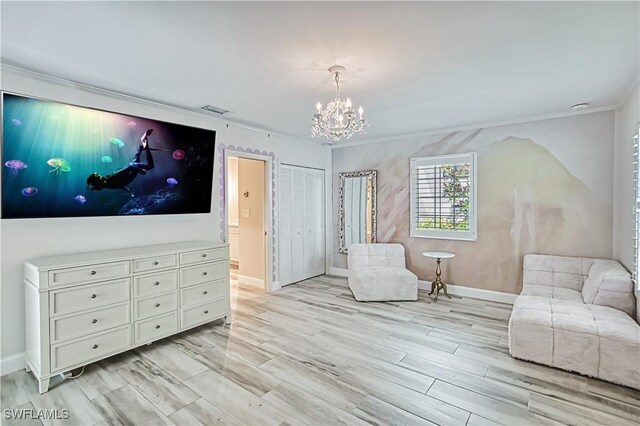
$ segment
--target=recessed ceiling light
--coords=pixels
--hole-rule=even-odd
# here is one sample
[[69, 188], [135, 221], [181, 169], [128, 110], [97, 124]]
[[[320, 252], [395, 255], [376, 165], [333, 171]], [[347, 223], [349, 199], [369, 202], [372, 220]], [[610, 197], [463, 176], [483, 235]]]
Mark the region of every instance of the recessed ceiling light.
[[586, 103], [579, 103], [572, 106], [571, 109], [574, 111], [578, 111], [588, 109], [589, 103], [584, 102]]
[[231, 111], [221, 108], [210, 105], [206, 105], [201, 107], [201, 109], [205, 111], [210, 112], [221, 115], [225, 115]]

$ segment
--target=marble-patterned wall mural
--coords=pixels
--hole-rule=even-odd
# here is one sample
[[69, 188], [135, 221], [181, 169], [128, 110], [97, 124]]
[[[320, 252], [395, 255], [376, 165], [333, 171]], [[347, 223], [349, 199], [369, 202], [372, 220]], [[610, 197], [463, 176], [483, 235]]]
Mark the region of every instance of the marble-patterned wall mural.
[[[517, 294], [521, 288], [522, 257], [528, 253], [541, 253], [610, 258], [612, 254], [612, 205], [613, 113], [606, 112], [581, 116], [396, 141], [341, 148], [333, 150], [334, 190], [339, 172], [369, 169], [378, 170], [378, 242], [400, 242], [406, 247], [408, 268], [422, 280], [432, 280], [435, 266], [433, 261], [422, 256], [422, 252], [430, 250], [454, 251], [456, 257], [443, 263], [443, 276], [448, 283]], [[478, 152], [477, 174], [478, 241], [459, 241], [409, 237], [409, 158], [465, 152]], [[337, 252], [337, 198], [334, 193], [334, 242], [333, 267], [346, 268], [346, 256]]]

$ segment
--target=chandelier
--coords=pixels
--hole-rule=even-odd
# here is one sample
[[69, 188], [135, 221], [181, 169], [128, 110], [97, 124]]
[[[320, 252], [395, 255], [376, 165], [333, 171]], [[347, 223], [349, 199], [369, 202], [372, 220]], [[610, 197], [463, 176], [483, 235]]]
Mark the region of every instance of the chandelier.
[[340, 141], [342, 139], [349, 139], [352, 135], [364, 132], [364, 127], [369, 125], [363, 117], [364, 110], [361, 106], [358, 108], [357, 115], [353, 108], [351, 100], [348, 98], [344, 99], [340, 98], [340, 89], [339, 85], [340, 77], [340, 73], [344, 72], [345, 68], [339, 65], [335, 65], [328, 69], [334, 76], [336, 87], [336, 97], [328, 103], [324, 110], [320, 101], [316, 105], [317, 112], [313, 115], [312, 122], [312, 137], [323, 136], [332, 141], [331, 143]]

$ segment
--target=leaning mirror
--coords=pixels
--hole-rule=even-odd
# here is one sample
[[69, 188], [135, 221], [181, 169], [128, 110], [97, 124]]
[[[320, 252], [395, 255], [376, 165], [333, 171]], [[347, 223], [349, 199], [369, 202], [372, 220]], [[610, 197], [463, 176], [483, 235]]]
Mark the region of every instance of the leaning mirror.
[[339, 173], [339, 253], [347, 253], [350, 245], [354, 243], [376, 243], [376, 170], [367, 171]]

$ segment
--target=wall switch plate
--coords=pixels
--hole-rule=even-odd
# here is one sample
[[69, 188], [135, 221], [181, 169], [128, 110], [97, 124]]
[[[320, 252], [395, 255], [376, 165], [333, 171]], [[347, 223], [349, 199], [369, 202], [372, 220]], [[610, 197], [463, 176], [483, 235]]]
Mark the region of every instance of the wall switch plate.
[[248, 209], [243, 209], [242, 213], [242, 217], [245, 218], [249, 218], [250, 216], [250, 210]]

